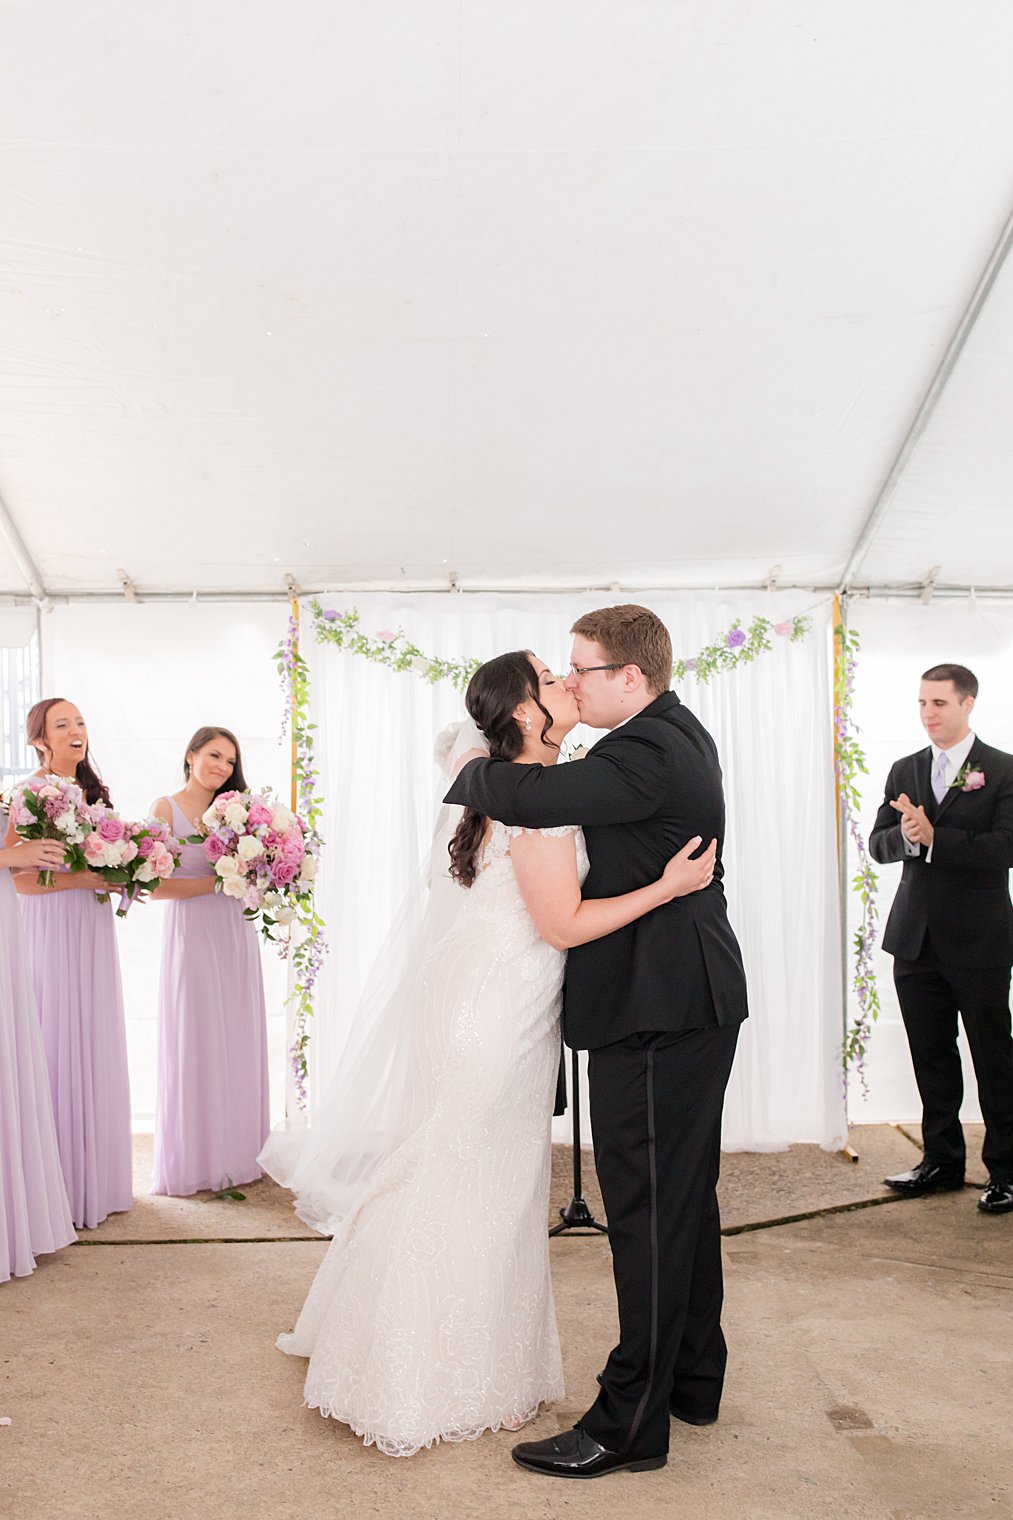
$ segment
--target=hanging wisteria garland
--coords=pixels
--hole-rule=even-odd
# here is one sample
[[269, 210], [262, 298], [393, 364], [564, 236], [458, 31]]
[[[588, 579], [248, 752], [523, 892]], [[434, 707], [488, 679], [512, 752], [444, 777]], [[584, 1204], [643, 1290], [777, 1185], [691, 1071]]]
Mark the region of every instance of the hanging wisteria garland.
[[[282, 738], [288, 731], [292, 744], [292, 764], [298, 810], [315, 833], [318, 828], [323, 800], [315, 791], [318, 774], [314, 761], [315, 726], [310, 720], [310, 686], [308, 666], [299, 649], [299, 620], [294, 610], [289, 619], [286, 635], [275, 655], [285, 699]], [[328, 949], [324, 921], [317, 912], [313, 893], [307, 908], [293, 925], [288, 950], [292, 971], [292, 986], [286, 1003], [293, 1009], [293, 1037], [288, 1054], [298, 1108], [305, 1110], [307, 1103], [309, 1021], [312, 1016], [315, 985]]]
[[[851, 699], [858, 637], [845, 631], [839, 642], [840, 655], [835, 674], [835, 764], [846, 825], [859, 856], [860, 870], [853, 883], [863, 907], [862, 925], [855, 935], [855, 967], [853, 983], [861, 1012], [848, 1031], [843, 1047], [844, 1068], [856, 1065], [864, 1085], [864, 1058], [872, 1023], [878, 1016], [879, 1002], [872, 962], [876, 917], [876, 880], [857, 821], [859, 802], [856, 777], [867, 769], [851, 718]], [[316, 597], [309, 602], [315, 639], [398, 672], [410, 672], [434, 684], [447, 679], [462, 693], [481, 662], [478, 658], [449, 659], [428, 654], [398, 629], [379, 629], [372, 637], [362, 630], [359, 609], [326, 609]], [[673, 679], [681, 682], [689, 676], [706, 685], [716, 676], [749, 663], [773, 647], [774, 637], [799, 643], [811, 630], [811, 617], [806, 612], [776, 623], [758, 614], [744, 628], [739, 618], [694, 656], [674, 662]], [[314, 824], [321, 814], [321, 799], [316, 796], [317, 772], [313, 762], [314, 726], [309, 720], [309, 677], [306, 663], [299, 651], [297, 618], [291, 616], [287, 636], [276, 657], [285, 693], [285, 725], [291, 732], [300, 809]], [[326, 947], [323, 922], [315, 912], [309, 931], [292, 953], [298, 976], [291, 996], [297, 1012], [290, 1055], [299, 1106], [305, 1108], [309, 1033], [313, 987]]]
[[[878, 882], [858, 820], [860, 807], [859, 776], [869, 773], [852, 715], [853, 692], [859, 646], [859, 636], [842, 621], [835, 629], [836, 643], [834, 677], [834, 738], [835, 768], [845, 835], [841, 847], [844, 854], [849, 838], [856, 852], [859, 869], [851, 884], [862, 906], [862, 918], [853, 938], [854, 956], [852, 983], [858, 1007], [857, 1017], [847, 1026], [842, 1051], [845, 1074], [852, 1065], [858, 1072], [863, 1092], [868, 1092], [864, 1061], [873, 1023], [879, 1018], [880, 1002], [873, 961], [878, 915]], [[842, 858], [840, 870], [846, 870], [846, 860]]]

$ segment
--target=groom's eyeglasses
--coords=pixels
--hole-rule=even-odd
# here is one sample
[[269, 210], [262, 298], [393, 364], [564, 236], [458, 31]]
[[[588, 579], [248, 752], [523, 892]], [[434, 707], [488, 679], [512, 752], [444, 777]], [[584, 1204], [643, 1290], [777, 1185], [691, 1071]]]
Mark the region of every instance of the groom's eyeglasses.
[[571, 664], [569, 668], [572, 675], [579, 678], [590, 672], [599, 671], [613, 671], [625, 668], [623, 664], [614, 663], [588, 667], [582, 667]]

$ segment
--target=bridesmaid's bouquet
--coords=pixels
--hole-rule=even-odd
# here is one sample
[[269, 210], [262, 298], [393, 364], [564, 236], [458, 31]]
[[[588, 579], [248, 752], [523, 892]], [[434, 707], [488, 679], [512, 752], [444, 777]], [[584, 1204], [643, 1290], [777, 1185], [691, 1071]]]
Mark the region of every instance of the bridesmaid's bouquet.
[[217, 889], [241, 902], [245, 918], [260, 921], [261, 933], [275, 943], [274, 927], [286, 927], [312, 913], [312, 892], [318, 864], [319, 840], [303, 818], [272, 798], [269, 788], [259, 793], [230, 791], [219, 794], [203, 816], [204, 851], [218, 878]]
[[154, 817], [139, 821], [126, 821], [111, 808], [98, 803], [91, 809], [93, 829], [84, 841], [83, 852], [89, 868], [98, 872], [110, 885], [120, 889], [121, 901], [116, 916], [125, 917], [132, 903], [147, 889], [171, 877], [179, 861], [182, 846], [162, 820]]
[[[9, 815], [10, 821], [19, 837], [28, 840], [56, 840], [64, 845], [64, 863], [73, 871], [86, 870], [89, 866], [84, 847], [93, 830], [92, 812], [79, 785], [67, 777], [31, 777], [12, 791]], [[38, 874], [41, 886], [52, 887], [55, 873], [45, 870]]]

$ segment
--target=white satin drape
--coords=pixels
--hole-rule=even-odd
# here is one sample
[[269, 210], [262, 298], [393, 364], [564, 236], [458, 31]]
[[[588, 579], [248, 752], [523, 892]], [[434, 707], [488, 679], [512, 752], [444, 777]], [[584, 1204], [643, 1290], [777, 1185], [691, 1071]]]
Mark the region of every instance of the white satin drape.
[[[636, 597], [665, 618], [678, 656], [690, 656], [738, 617], [745, 623], [758, 611], [775, 622], [805, 608], [813, 616], [813, 633], [798, 646], [783, 638], [754, 664], [702, 686], [688, 678], [678, 690], [716, 737], [725, 773], [729, 811], [725, 855], [730, 915], [744, 949], [752, 1016], [744, 1027], [726, 1106], [724, 1145], [730, 1149], [776, 1149], [797, 1141], [839, 1146], [846, 1131], [839, 1058], [842, 1018], [828, 638], [832, 604], [796, 593], [641, 593]], [[431, 753], [436, 732], [463, 713], [462, 697], [446, 682], [432, 687], [414, 673], [397, 674], [314, 641], [305, 608], [303, 651], [310, 665], [326, 846], [319, 891], [332, 951], [321, 980], [311, 1048], [311, 1093], [323, 1092], [338, 1058], [371, 963], [430, 842], [439, 777]], [[609, 601], [607, 594], [573, 595], [338, 595], [322, 599], [328, 607], [358, 606], [366, 634], [402, 627], [429, 654], [485, 657], [513, 648], [530, 647], [559, 670], [569, 664], [569, 625], [581, 612]]]

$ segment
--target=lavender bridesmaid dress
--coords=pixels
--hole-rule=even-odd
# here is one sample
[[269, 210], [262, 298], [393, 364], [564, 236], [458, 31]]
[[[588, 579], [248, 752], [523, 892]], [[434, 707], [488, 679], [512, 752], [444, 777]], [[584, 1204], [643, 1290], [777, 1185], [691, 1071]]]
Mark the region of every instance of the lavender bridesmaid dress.
[[[256, 1159], [270, 1130], [269, 1117], [265, 1001], [257, 935], [236, 900], [217, 894], [166, 902], [161, 965], [153, 1193], [177, 1196], [253, 1181], [263, 1176]], [[174, 880], [213, 875], [201, 845], [185, 845]], [[184, 838], [195, 829], [172, 800], [173, 832]]]
[[94, 892], [82, 889], [19, 897], [43, 1040], [61, 1163], [74, 1224], [79, 1228], [96, 1226], [110, 1213], [129, 1210], [133, 1203], [131, 1117], [124, 1011], [112, 905], [99, 903]]
[[[76, 1240], [59, 1157], [46, 1065], [21, 920], [9, 870], [0, 867], [0, 1283], [32, 1273], [36, 1256], [56, 1251]], [[0, 823], [6, 832], [6, 817], [0, 812]]]

